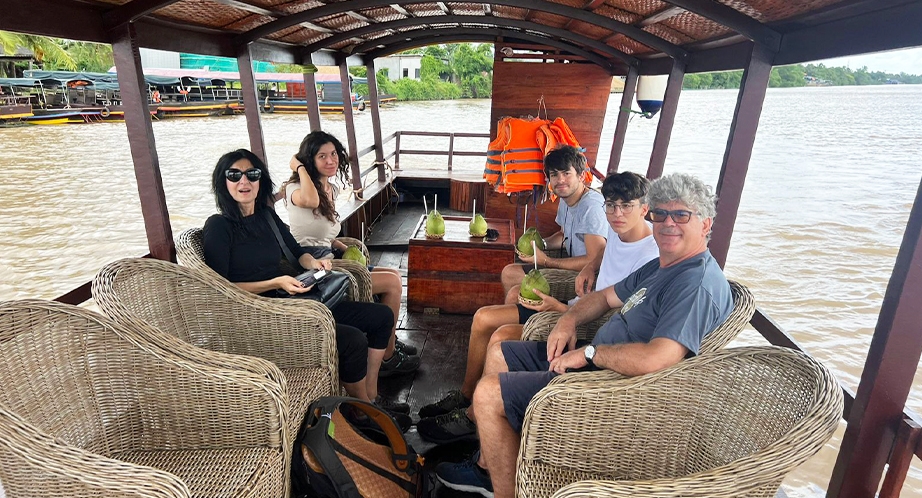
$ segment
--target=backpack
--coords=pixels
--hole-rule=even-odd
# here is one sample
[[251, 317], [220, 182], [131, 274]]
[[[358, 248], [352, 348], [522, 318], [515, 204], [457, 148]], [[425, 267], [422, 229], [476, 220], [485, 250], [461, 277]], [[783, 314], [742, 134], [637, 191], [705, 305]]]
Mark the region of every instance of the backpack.
[[292, 463], [292, 488], [294, 497], [337, 498], [429, 498], [434, 484], [423, 467], [424, 459], [413, 451], [392, 417], [374, 405], [354, 398], [342, 397], [323, 397], [310, 405], [295, 442]]

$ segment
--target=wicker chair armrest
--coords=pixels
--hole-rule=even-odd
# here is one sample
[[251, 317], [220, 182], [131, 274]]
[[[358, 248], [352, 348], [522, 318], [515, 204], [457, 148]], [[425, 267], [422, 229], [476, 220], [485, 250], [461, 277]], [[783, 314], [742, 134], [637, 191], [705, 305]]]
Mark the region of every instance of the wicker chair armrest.
[[371, 275], [366, 266], [352, 260], [341, 260], [333, 260], [332, 264], [334, 269], [348, 273], [353, 284], [351, 295], [352, 301], [365, 302], [373, 302], [372, 286]]
[[288, 422], [288, 398], [283, 386], [264, 377], [238, 368], [221, 368], [194, 362], [145, 341], [144, 337], [125, 326], [118, 326], [118, 336], [132, 344], [121, 341], [108, 347], [133, 349], [113, 356], [130, 362], [132, 368], [120, 370], [117, 375], [97, 375], [95, 381], [100, 395], [134, 400], [136, 404], [134, 423], [141, 425], [143, 437], [131, 443], [134, 448], [149, 449], [200, 449], [238, 447], [267, 447], [283, 449], [290, 447], [286, 430]]
[[189, 498], [191, 494], [185, 483], [172, 474], [149, 467], [129, 463], [109, 458], [69, 445], [39, 430], [24, 419], [0, 405], [0, 458], [8, 467], [0, 472], [6, 492], [14, 496], [21, 494], [40, 495], [43, 488], [49, 491], [67, 489], [69, 496], [95, 496], [145, 498]]
[[[522, 340], [545, 341], [552, 330], [563, 313], [562, 312], [541, 312], [531, 316], [526, 322], [523, 328]], [[598, 331], [618, 310], [613, 309], [608, 311], [600, 317], [589, 322], [576, 326], [577, 338], [581, 340], [592, 340]]]
[[354, 246], [359, 247], [366, 259], [370, 261], [370, 254], [365, 244], [364, 244], [358, 239], [350, 237], [338, 237], [335, 239], [348, 246]]
[[609, 370], [598, 370], [600, 371], [582, 372], [573, 372], [560, 375], [552, 379], [549, 385], [585, 384], [590, 384], [603, 383], [630, 378], [622, 374]]

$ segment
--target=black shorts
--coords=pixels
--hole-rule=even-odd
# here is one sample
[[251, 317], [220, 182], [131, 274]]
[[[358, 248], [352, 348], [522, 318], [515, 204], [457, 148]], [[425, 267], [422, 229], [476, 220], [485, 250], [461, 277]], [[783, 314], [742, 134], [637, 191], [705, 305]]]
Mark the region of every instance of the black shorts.
[[534, 315], [538, 313], [537, 311], [527, 308], [520, 303], [516, 303], [518, 311], [519, 320], [519, 324], [524, 325], [529, 318]]

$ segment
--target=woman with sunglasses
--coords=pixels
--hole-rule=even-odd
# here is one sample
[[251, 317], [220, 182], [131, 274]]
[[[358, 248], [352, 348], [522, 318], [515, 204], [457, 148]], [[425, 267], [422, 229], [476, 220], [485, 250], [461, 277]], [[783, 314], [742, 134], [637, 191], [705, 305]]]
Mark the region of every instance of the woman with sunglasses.
[[[334, 205], [340, 189], [331, 179], [337, 176], [344, 185], [349, 181], [349, 171], [348, 154], [340, 141], [333, 136], [322, 131], [314, 131], [304, 138], [297, 153], [289, 163], [293, 175], [281, 186], [288, 212], [291, 232], [301, 246], [331, 248], [341, 254], [348, 247], [336, 238], [342, 226]], [[395, 269], [379, 267], [369, 267], [373, 294], [379, 296], [381, 303], [390, 307], [395, 316], [399, 316], [402, 288], [401, 274]], [[381, 377], [413, 372], [418, 369], [420, 362], [415, 349], [397, 340], [395, 323], [380, 372]]]
[[[274, 221], [289, 249], [305, 269], [331, 269], [330, 261], [316, 260], [299, 245], [272, 208], [273, 184], [268, 169], [261, 159], [245, 148], [226, 153], [219, 159], [213, 173], [212, 188], [220, 214], [213, 215], [206, 222], [203, 230], [205, 261], [212, 269], [242, 289], [268, 297], [279, 297], [279, 290], [295, 297], [308, 291], [298, 280], [284, 272], [280, 266], [284, 254], [270, 225], [270, 219]], [[387, 306], [371, 303], [344, 301], [330, 309], [336, 323], [336, 337], [341, 382], [349, 395], [364, 400], [376, 400], [378, 372], [394, 325], [395, 316]], [[408, 427], [410, 421], [408, 416], [409, 406], [404, 403], [378, 403], [393, 413], [403, 426]]]

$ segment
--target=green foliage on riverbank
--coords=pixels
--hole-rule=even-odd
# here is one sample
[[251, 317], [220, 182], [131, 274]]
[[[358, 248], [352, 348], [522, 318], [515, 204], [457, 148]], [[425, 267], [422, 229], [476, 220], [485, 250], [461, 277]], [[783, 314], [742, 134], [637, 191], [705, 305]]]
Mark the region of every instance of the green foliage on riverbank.
[[[897, 83], [906, 84], [922, 84], [922, 75], [912, 75], [905, 73], [896, 74], [877, 71], [871, 72], [865, 66], [855, 71], [845, 67], [827, 67], [823, 64], [794, 65], [774, 67], [770, 75], [769, 86], [773, 88], [786, 87], [819, 86], [876, 85]], [[743, 72], [741, 70], [710, 73], [686, 74], [683, 83], [683, 89], [706, 89], [739, 88]]]
[[[493, 58], [492, 45], [488, 44], [473, 45], [469, 43], [435, 45], [406, 52], [405, 53], [422, 55], [419, 80], [404, 78], [394, 81], [389, 80], [387, 69], [378, 70], [376, 77], [379, 94], [395, 95], [400, 101], [423, 100], [440, 100], [464, 98], [488, 98], [492, 96], [492, 74]], [[353, 76], [366, 77], [366, 69], [362, 67], [349, 68]], [[367, 85], [354, 85], [354, 92], [367, 96], [368, 90]]]
[[[107, 72], [114, 63], [111, 46], [106, 44], [82, 42], [39, 36], [0, 31], [0, 54], [11, 55], [18, 53], [32, 54], [35, 61], [41, 65], [42, 69], [49, 70], [84, 71], [91, 72]], [[23, 71], [30, 67], [28, 62], [8, 62], [0, 62], [0, 77], [21, 77]]]

